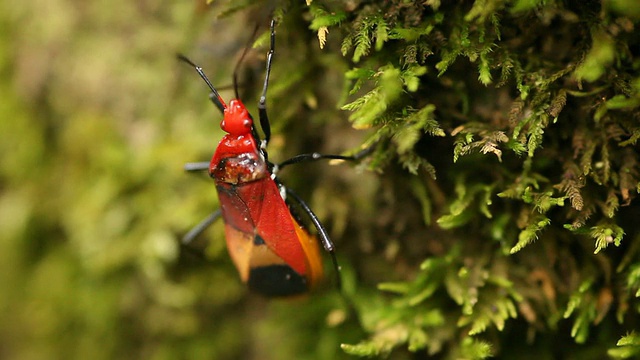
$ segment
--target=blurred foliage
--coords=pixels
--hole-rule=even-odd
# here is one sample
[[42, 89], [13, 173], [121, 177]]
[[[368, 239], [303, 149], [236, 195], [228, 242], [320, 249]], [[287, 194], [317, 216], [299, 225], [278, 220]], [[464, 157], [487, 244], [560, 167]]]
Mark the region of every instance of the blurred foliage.
[[[102, 3], [56, 0], [0, 3], [0, 275], [0, 357], [11, 359], [83, 358], [335, 359], [362, 356], [463, 359], [502, 358], [631, 358], [638, 355], [640, 275], [639, 191], [640, 85], [640, 8], [635, 0], [595, 1], [484, 0], [454, 1], [272, 1], [117, 2]], [[273, 15], [278, 20], [275, 58], [268, 96], [268, 107], [274, 134], [269, 157], [278, 161], [303, 152], [347, 153], [377, 143], [374, 153], [360, 165], [300, 164], [282, 171], [282, 179], [309, 201], [336, 241], [345, 286], [342, 295], [329, 288], [301, 300], [269, 301], [246, 293], [225, 251], [222, 228], [217, 224], [199, 240], [206, 253], [179, 247], [179, 237], [218, 206], [212, 184], [206, 175], [185, 175], [183, 162], [208, 160], [221, 134], [219, 113], [208, 100], [206, 87], [189, 67], [175, 60], [180, 51], [203, 67], [225, 99], [231, 98], [232, 72], [248, 41], [256, 47], [238, 67], [241, 97], [254, 113], [263, 75], [268, 23]]]

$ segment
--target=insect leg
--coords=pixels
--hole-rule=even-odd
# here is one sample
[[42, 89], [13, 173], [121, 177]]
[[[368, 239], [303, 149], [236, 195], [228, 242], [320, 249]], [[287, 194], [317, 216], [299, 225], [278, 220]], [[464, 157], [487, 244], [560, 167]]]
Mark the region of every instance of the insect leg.
[[239, 91], [238, 89], [239, 85], [238, 81], [240, 66], [246, 56], [247, 53], [250, 48], [252, 43], [255, 39], [257, 32], [259, 28], [258, 25], [256, 25], [251, 36], [248, 41], [242, 53], [235, 66], [233, 74], [233, 86], [234, 92], [236, 99], [240, 99]]
[[265, 136], [264, 143], [265, 145], [269, 142], [271, 134], [270, 125], [267, 113], [266, 106], [266, 97], [269, 79], [272, 63], [273, 58], [275, 50], [275, 20], [272, 20], [270, 26], [270, 49], [267, 55], [266, 66], [266, 73], [262, 93], [259, 102], [258, 107], [260, 123], [263, 132]]
[[357, 161], [368, 155], [373, 151], [376, 144], [373, 145], [351, 156], [337, 155], [314, 153], [300, 154], [293, 157], [278, 164], [277, 165], [277, 170], [281, 169], [286, 166], [297, 163], [304, 162], [308, 162], [320, 160], [325, 159], [329, 159], [351, 161]]
[[318, 233], [321, 242], [326, 251], [330, 254], [333, 264], [335, 270], [336, 278], [336, 282], [338, 289], [341, 289], [341, 283], [340, 270], [335, 253], [334, 245], [329, 236], [326, 230], [322, 224], [319, 219], [306, 203], [294, 192], [288, 188], [286, 188], [286, 191], [289, 196], [295, 200], [309, 217], [314, 225]]
[[184, 166], [184, 170], [189, 172], [198, 171], [202, 171], [209, 170], [210, 163], [208, 162], [189, 162], [191, 163], [186, 163]]
[[212, 213], [194, 227], [183, 237], [181, 241], [183, 245], [188, 245], [199, 235], [205, 230], [215, 221], [221, 216], [221, 208]]

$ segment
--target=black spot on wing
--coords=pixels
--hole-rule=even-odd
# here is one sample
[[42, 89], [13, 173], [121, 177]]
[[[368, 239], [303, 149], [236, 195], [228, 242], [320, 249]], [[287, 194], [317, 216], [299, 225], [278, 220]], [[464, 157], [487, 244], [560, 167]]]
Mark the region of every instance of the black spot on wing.
[[248, 285], [249, 289], [269, 297], [285, 297], [304, 293], [308, 291], [307, 279], [296, 272], [288, 265], [271, 265], [252, 268], [249, 275]]
[[260, 235], [256, 234], [254, 237], [253, 243], [255, 246], [266, 245], [265, 241], [264, 240]]

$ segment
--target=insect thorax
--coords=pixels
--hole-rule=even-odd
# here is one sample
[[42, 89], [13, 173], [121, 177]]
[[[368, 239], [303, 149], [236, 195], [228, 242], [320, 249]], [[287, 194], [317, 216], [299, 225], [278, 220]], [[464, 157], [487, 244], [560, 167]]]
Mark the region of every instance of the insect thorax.
[[264, 159], [259, 153], [244, 153], [223, 158], [211, 167], [210, 175], [217, 181], [232, 184], [241, 184], [261, 179], [269, 176], [268, 168]]

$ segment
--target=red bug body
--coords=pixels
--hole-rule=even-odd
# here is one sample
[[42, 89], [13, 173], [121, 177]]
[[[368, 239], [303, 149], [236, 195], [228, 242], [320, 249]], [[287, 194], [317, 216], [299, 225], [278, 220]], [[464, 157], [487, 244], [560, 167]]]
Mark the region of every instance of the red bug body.
[[322, 264], [317, 240], [306, 231], [291, 214], [288, 206], [281, 194], [279, 185], [271, 174], [268, 164], [253, 133], [253, 121], [243, 104], [238, 100], [232, 100], [228, 107], [224, 106], [224, 118], [221, 123], [221, 128], [227, 133], [220, 142], [209, 165], [209, 174], [215, 180], [225, 226], [225, 233], [229, 253], [243, 280], [253, 290], [269, 296], [286, 296], [307, 292], [322, 276]]
[[[199, 66], [179, 54], [180, 59], [193, 66], [211, 90], [211, 99], [216, 107], [223, 112], [222, 129], [227, 133], [219, 143], [210, 163], [188, 163], [184, 168], [190, 171], [207, 170], [215, 181], [221, 208], [211, 214], [183, 237], [183, 243], [188, 244], [222, 214], [224, 220], [228, 251], [243, 280], [252, 290], [267, 296], [290, 296], [307, 292], [319, 282], [323, 275], [322, 260], [319, 249], [317, 238], [309, 233], [292, 214], [288, 202], [284, 200], [285, 193], [305, 212], [313, 224], [324, 248], [330, 254], [336, 273], [336, 285], [340, 288], [339, 268], [334, 250], [334, 246], [321, 222], [305, 202], [294, 193], [280, 184], [272, 170], [304, 161], [313, 161], [321, 159], [335, 159], [355, 161], [369, 151], [353, 156], [311, 154], [301, 154], [275, 165], [268, 161], [265, 148], [270, 138], [270, 126], [266, 109], [266, 95], [275, 43], [275, 21], [271, 20], [271, 46], [267, 58], [265, 79], [258, 107], [260, 124], [265, 137], [261, 143], [252, 118], [238, 97], [237, 85], [235, 89], [236, 98], [227, 105]], [[234, 71], [234, 85], [237, 77]]]

